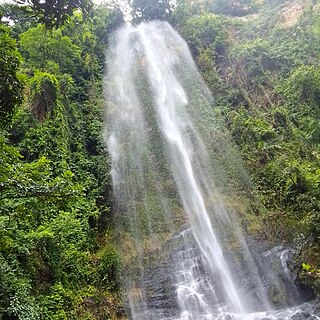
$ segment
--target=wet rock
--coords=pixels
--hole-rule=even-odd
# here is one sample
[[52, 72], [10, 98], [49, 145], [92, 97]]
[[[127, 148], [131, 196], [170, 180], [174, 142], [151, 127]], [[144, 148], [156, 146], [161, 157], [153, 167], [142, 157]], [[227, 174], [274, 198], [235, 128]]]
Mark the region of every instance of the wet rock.
[[[148, 266], [143, 273], [143, 277], [136, 284], [143, 283], [145, 304], [141, 310], [144, 319], [175, 319], [179, 316], [180, 308], [177, 296], [177, 289], [184, 286], [184, 282], [191, 274], [199, 292], [199, 299], [187, 300], [187, 294], [185, 306], [200, 313], [205, 312], [209, 313], [217, 307], [225, 304], [225, 299], [219, 277], [211, 276], [206, 261], [190, 235], [191, 230], [187, 229], [178, 233], [163, 245], [161, 250], [163, 254], [159, 256], [154, 253], [150, 254], [150, 258], [146, 264]], [[235, 279], [241, 279], [240, 284], [241, 296], [248, 305], [254, 305], [258, 312], [267, 310], [263, 304], [265, 299], [263, 294], [266, 294], [278, 310], [285, 308], [289, 305], [299, 305], [311, 299], [301, 288], [296, 286], [296, 280], [292, 265], [294, 258], [294, 250], [280, 246], [269, 249], [266, 244], [247, 238], [247, 243], [251, 253], [249, 257], [243, 256], [240, 248], [233, 248], [237, 255], [230, 250], [225, 252], [225, 258]], [[310, 302], [305, 309], [302, 305], [300, 309], [279, 315], [266, 314], [261, 320], [283, 319], [298, 320], [316, 320], [316, 308], [320, 313], [320, 303]], [[203, 294], [207, 301], [214, 302], [209, 305], [208, 310], [202, 311], [201, 299]], [[262, 275], [260, 285], [256, 285], [256, 277], [250, 272], [256, 268], [258, 275]], [[218, 319], [229, 320], [235, 319], [235, 317], [227, 314], [220, 314]], [[180, 264], [185, 267], [190, 263], [190, 268], [184, 272]], [[215, 289], [216, 295], [212, 294], [211, 288]], [[292, 316], [288, 318], [288, 314], [292, 313], [297, 312]], [[178, 279], [181, 283], [177, 287]], [[176, 269], [171, 267], [175, 265]]]
[[314, 313], [316, 316], [320, 316], [320, 297], [317, 297], [317, 301], [316, 299], [314, 309]]
[[308, 312], [302, 311], [303, 312], [299, 312], [293, 315], [290, 319], [291, 320], [317, 320], [317, 317], [312, 315]]
[[116, 315], [118, 318], [122, 318], [126, 316], [126, 313], [124, 308], [122, 307], [117, 307], [116, 311]]

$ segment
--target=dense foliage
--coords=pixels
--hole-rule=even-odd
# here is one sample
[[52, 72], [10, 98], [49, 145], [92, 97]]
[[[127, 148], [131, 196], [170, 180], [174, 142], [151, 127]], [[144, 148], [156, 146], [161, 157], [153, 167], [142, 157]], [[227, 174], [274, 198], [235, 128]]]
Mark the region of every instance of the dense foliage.
[[166, 0], [159, 1], [139, 0], [132, 0], [131, 3], [133, 20], [136, 22], [146, 21], [150, 21], [156, 19], [163, 20], [169, 20], [172, 13], [172, 5], [170, 1]]
[[[101, 136], [103, 103], [102, 94], [103, 53], [106, 45], [108, 29], [123, 21], [118, 12], [108, 8], [96, 8], [94, 22], [84, 22], [80, 13], [71, 18], [69, 25], [48, 32], [41, 24], [26, 29], [17, 23], [10, 28], [18, 41], [13, 40], [8, 27], [2, 26], [0, 51], [1, 75], [1, 119], [8, 129], [1, 125], [0, 144], [0, 269], [0, 319], [110, 319], [119, 311], [118, 302], [120, 258], [107, 236], [109, 227], [106, 223], [110, 217], [110, 190], [109, 167]], [[31, 19], [28, 13], [19, 12], [22, 23]], [[24, 101], [22, 105], [22, 82], [24, 78]]]
[[[92, 10], [91, 20], [84, 20], [82, 12], [72, 10], [83, 5], [88, 9], [85, 1], [68, 1], [69, 6], [59, 7], [64, 1], [27, 2], [34, 6], [33, 15], [12, 5], [4, 5], [2, 15], [11, 20], [10, 26], [2, 20], [0, 30], [0, 319], [99, 319], [122, 318], [122, 310], [118, 307], [120, 258], [112, 242], [110, 169], [101, 136], [103, 112], [102, 79], [104, 64], [104, 52], [111, 32], [124, 21], [119, 7], [101, 6]], [[216, 101], [215, 112], [221, 117], [241, 152], [249, 172], [257, 188], [257, 196], [266, 210], [262, 210], [254, 204], [244, 215], [244, 227], [269, 241], [287, 242], [299, 249], [301, 264], [301, 277], [319, 291], [320, 198], [320, 110], [320, 47], [319, 40], [320, 30], [319, 7], [314, 2], [256, 1], [250, 0], [228, 1], [223, 0], [195, 2], [182, 0], [176, 2], [133, 0], [132, 4], [134, 21], [158, 18], [170, 21], [187, 41], [198, 66]], [[45, 27], [57, 27], [48, 31]]]
[[257, 196], [267, 210], [254, 210], [256, 218], [248, 217], [245, 227], [249, 230], [259, 230], [259, 235], [267, 240], [291, 243], [300, 253], [299, 259], [305, 262], [313, 272], [307, 272], [301, 267], [300, 271], [303, 277], [311, 277], [306, 282], [311, 283], [319, 290], [320, 222], [320, 195], [319, 191], [320, 175], [320, 116], [319, 109], [320, 85], [319, 60], [320, 56], [319, 35], [320, 29], [319, 8], [314, 1], [300, 2], [270, 1], [266, 2], [242, 1], [219, 1], [195, 5], [194, 2], [178, 4], [172, 20], [187, 41], [205, 80], [216, 98], [216, 110], [224, 120], [241, 152], [257, 190]]
[[9, 30], [3, 26], [0, 25], [0, 41], [1, 45], [0, 50], [0, 81], [1, 85], [0, 90], [0, 124], [5, 127], [11, 120], [14, 114], [16, 106], [22, 102], [22, 92], [23, 86], [21, 77], [18, 73], [21, 57], [16, 48], [14, 39], [11, 38], [9, 34]]
[[20, 6], [24, 6], [24, 11], [31, 14], [32, 16], [36, 18], [39, 23], [44, 23], [47, 28], [59, 27], [65, 23], [73, 15], [74, 11], [81, 11], [85, 17], [87, 16], [92, 6], [92, 2], [89, 0], [47, 0], [43, 1], [35, 0], [16, 0], [15, 2]]

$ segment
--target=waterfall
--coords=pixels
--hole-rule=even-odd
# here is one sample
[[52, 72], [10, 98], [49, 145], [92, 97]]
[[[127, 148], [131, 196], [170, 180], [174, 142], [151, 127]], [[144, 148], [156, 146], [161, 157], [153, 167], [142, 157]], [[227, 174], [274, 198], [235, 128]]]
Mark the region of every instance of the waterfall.
[[121, 227], [118, 244], [123, 252], [125, 268], [123, 280], [130, 317], [135, 320], [166, 319], [261, 319], [273, 310], [260, 267], [252, 256], [234, 213], [226, 204], [220, 186], [225, 174], [223, 165], [233, 166], [228, 159], [229, 144], [215, 119], [213, 98], [198, 72], [186, 43], [167, 22], [149, 22], [135, 27], [127, 25], [117, 32], [107, 56], [107, 74], [105, 78], [106, 114], [105, 136], [112, 161], [112, 175], [115, 199], [116, 220]]

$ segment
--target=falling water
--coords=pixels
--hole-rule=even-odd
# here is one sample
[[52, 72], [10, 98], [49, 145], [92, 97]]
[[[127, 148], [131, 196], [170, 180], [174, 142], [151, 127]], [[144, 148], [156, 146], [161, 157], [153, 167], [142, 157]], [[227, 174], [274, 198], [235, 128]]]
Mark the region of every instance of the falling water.
[[107, 76], [105, 80], [107, 106], [105, 135], [112, 160], [112, 175], [118, 220], [121, 225], [121, 247], [124, 252], [125, 273], [124, 280], [130, 316], [133, 320], [168, 319], [260, 319], [273, 309], [257, 264], [254, 260], [233, 214], [224, 203], [218, 183], [225, 174], [221, 165], [221, 152], [226, 159], [226, 147], [223, 133], [219, 131], [213, 113], [213, 100], [198, 72], [185, 41], [166, 22], [141, 23], [138, 27], [126, 26], [117, 33], [107, 59]]

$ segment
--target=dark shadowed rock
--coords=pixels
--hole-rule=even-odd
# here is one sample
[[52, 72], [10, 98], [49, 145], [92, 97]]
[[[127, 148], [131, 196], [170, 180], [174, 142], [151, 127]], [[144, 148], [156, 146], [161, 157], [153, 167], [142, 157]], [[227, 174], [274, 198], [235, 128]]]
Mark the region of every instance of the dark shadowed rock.
[[318, 296], [316, 302], [315, 300], [314, 313], [316, 316], [320, 316], [320, 296]]
[[299, 312], [293, 315], [290, 319], [291, 320], [317, 320], [317, 317], [312, 315], [308, 312], [302, 311], [303, 312]]

